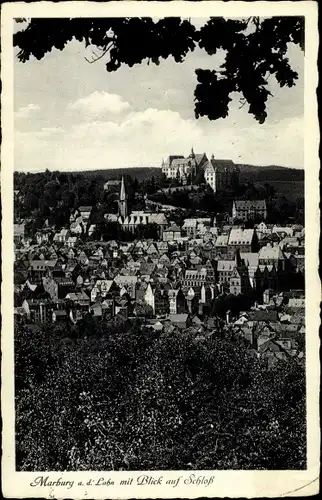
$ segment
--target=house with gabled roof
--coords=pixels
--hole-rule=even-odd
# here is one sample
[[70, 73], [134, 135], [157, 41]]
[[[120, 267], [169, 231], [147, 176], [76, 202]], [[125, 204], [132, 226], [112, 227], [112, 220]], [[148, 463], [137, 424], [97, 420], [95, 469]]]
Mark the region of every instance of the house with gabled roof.
[[236, 263], [235, 259], [231, 260], [225, 259], [221, 259], [217, 261], [216, 274], [218, 283], [222, 285], [226, 283], [230, 283], [230, 279], [235, 267], [236, 267]]
[[22, 304], [22, 308], [28, 319], [28, 320], [32, 321], [36, 323], [45, 323], [50, 317], [51, 312], [54, 307], [54, 304], [51, 299], [25, 299]]
[[74, 235], [79, 235], [85, 232], [85, 228], [82, 222], [75, 221], [70, 224], [70, 233]]
[[172, 324], [173, 325], [178, 328], [181, 329], [187, 328], [191, 324], [191, 320], [189, 314], [187, 313], [182, 313], [180, 314], [169, 314], [168, 318], [167, 318]]
[[279, 361], [296, 361], [300, 354], [296, 345], [291, 339], [282, 339], [270, 338], [266, 342], [262, 343], [258, 350], [260, 358], [267, 361], [268, 367], [272, 367]]
[[152, 254], [158, 255], [158, 252], [159, 254], [157, 247], [156, 249], [156, 245], [152, 242], [151, 242], [146, 250], [147, 255], [154, 255]]
[[104, 183], [104, 191], [113, 192], [120, 192], [121, 182], [120, 180], [110, 180]]
[[120, 289], [124, 286], [132, 298], [135, 298], [135, 293], [136, 287], [138, 280], [138, 276], [136, 275], [125, 275], [117, 274], [114, 279], [114, 281], [118, 286]]
[[25, 224], [23, 223], [21, 224], [14, 224], [14, 242], [15, 244], [20, 243], [24, 240], [25, 234]]
[[163, 241], [175, 241], [181, 238], [181, 228], [176, 225], [177, 224], [173, 224], [163, 231]]
[[85, 308], [89, 306], [90, 304], [90, 298], [84, 291], [81, 291], [77, 292], [71, 292], [66, 295], [65, 299], [71, 301], [73, 304], [78, 305]]
[[69, 249], [70, 248], [75, 248], [75, 247], [77, 243], [77, 236], [69, 236], [66, 241], [66, 243]]
[[69, 319], [69, 317], [66, 310], [62, 309], [52, 310], [52, 322], [55, 323], [67, 322]]
[[266, 220], [267, 216], [267, 208], [265, 200], [234, 200], [232, 210], [232, 218], [244, 221], [258, 219]]
[[234, 267], [233, 271], [230, 277], [230, 293], [234, 295], [246, 294], [250, 291], [251, 287], [250, 281], [249, 279], [247, 267], [243, 265]]
[[144, 300], [147, 304], [151, 306], [155, 315], [166, 315], [169, 311], [169, 307], [168, 288], [170, 287], [160, 285], [156, 285], [151, 283], [148, 283], [144, 296]]
[[228, 241], [228, 253], [234, 255], [237, 248], [241, 252], [245, 253], [250, 252], [254, 253], [258, 251], [259, 247], [258, 242], [258, 238], [255, 229], [232, 228], [229, 234]]
[[54, 237], [53, 241], [57, 243], [66, 243], [70, 235], [70, 233], [69, 229], [63, 228], [61, 230], [54, 235]]
[[89, 264], [89, 260], [85, 252], [82, 250], [77, 257], [78, 262], [83, 265], [87, 265]]
[[90, 218], [90, 217], [92, 210], [92, 206], [80, 206], [78, 209], [79, 212], [81, 216], [84, 223], [87, 224]]
[[270, 235], [272, 232], [272, 225], [268, 224], [267, 224], [263, 221], [253, 227], [257, 228], [256, 229], [257, 234], [260, 239], [265, 235]]
[[227, 255], [228, 249], [228, 244], [229, 234], [222, 234], [218, 236], [215, 243], [215, 254], [224, 256]]
[[167, 254], [165, 253], [164, 253], [160, 256], [159, 261], [159, 263], [163, 265], [164, 266], [170, 265], [171, 261]]
[[274, 266], [277, 271], [285, 271], [285, 256], [283, 252], [278, 244], [273, 245], [269, 244], [262, 247], [259, 252], [258, 257], [258, 261], [260, 268], [266, 266], [270, 270]]

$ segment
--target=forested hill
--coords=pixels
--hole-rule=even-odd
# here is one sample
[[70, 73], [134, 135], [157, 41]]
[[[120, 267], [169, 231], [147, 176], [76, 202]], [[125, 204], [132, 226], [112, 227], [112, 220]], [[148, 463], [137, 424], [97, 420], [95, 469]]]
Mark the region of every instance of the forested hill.
[[[138, 180], [138, 182], [141, 182], [152, 177], [156, 178], [160, 178], [162, 174], [161, 168], [155, 167], [126, 167], [120, 168], [101, 170], [101, 169], [96, 170], [80, 171], [73, 171], [72, 173], [76, 175], [92, 176], [94, 177], [99, 176], [106, 181], [114, 179], [121, 179], [122, 176], [129, 176]], [[65, 173], [71, 173], [70, 171]]]
[[[271, 165], [272, 166], [256, 166], [245, 164], [237, 164], [240, 169], [240, 178], [241, 182], [258, 182], [262, 183], [274, 181], [275, 182], [304, 182], [304, 170]], [[93, 170], [74, 172], [72, 173], [89, 176], [101, 176], [107, 180], [119, 178], [130, 175], [131, 177], [136, 178], [140, 182], [145, 179], [150, 178], [153, 176], [156, 178], [161, 177], [162, 172], [160, 167], [128, 167], [126, 168], [99, 170]]]
[[[289, 181], [304, 182], [304, 170], [273, 165], [269, 166], [255, 166], [247, 164], [237, 164], [240, 169], [240, 180], [243, 182], [264, 182]], [[93, 176], [99, 176], [105, 180], [120, 178], [123, 176], [130, 176], [137, 179], [139, 182], [153, 176], [157, 178], [161, 177], [162, 172], [160, 167], [125, 167], [123, 168], [111, 169], [101, 170], [103, 169], [80, 171], [74, 171], [62, 172], [65, 173], [72, 173], [76, 175]]]
[[255, 166], [242, 164], [238, 164], [240, 171], [240, 182], [266, 182], [270, 183], [271, 181], [276, 182], [289, 182], [287, 181], [296, 182], [304, 182], [304, 169], [300, 169], [290, 168], [272, 165], [270, 166]]

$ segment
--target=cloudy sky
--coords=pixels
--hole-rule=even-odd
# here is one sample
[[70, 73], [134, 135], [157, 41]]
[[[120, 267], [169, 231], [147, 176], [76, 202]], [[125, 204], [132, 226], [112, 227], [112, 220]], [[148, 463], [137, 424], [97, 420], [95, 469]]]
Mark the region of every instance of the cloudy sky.
[[189, 154], [191, 147], [197, 152], [205, 152], [220, 159], [230, 158], [237, 163], [247, 163], [257, 165], [278, 165], [303, 168], [304, 159], [303, 102], [303, 82], [304, 56], [298, 47], [290, 46], [289, 56], [292, 66], [300, 73], [296, 87], [280, 89], [273, 78], [269, 87], [274, 97], [268, 101], [268, 119], [261, 126], [247, 111], [247, 105], [241, 109], [237, 97], [231, 104], [231, 111], [228, 118], [215, 121], [194, 118], [193, 94], [196, 83], [195, 68], [216, 68], [221, 56], [209, 56], [199, 49], [188, 56], [184, 63], [178, 65], [171, 59], [164, 61], [158, 66], [143, 64], [131, 68], [121, 67], [116, 73], [107, 73], [103, 59], [91, 65], [84, 59], [92, 54], [77, 42], [71, 42], [64, 51], [54, 50], [39, 61], [33, 58], [23, 65], [15, 58], [15, 169], [21, 171], [99, 169], [138, 166], [160, 166], [162, 159], [171, 154]]

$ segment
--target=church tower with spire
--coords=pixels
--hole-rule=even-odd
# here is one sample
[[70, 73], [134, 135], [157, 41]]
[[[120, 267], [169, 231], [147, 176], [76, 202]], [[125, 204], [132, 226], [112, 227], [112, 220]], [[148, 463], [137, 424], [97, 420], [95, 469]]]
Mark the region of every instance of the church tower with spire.
[[121, 184], [121, 188], [120, 193], [118, 205], [119, 205], [119, 215], [124, 219], [127, 217], [128, 213], [127, 200], [127, 196], [125, 186], [124, 177], [122, 176]]

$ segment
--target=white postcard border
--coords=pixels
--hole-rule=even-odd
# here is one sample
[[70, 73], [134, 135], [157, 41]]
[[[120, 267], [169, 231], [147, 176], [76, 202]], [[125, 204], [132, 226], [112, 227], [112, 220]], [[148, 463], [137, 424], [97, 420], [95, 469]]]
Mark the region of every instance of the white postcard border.
[[[144, 498], [247, 497], [265, 497], [312, 495], [318, 492], [320, 435], [319, 422], [319, 303], [321, 299], [321, 291], [318, 273], [319, 203], [319, 130], [317, 110], [316, 90], [318, 79], [317, 62], [318, 40], [317, 15], [317, 2], [220, 2], [212, 1], [192, 3], [188, 2], [123, 2], [104, 3], [76, 2], [51, 3], [46, 2], [3, 4], [2, 9], [1, 29], [2, 49], [2, 115], [3, 141], [1, 154], [2, 236], [2, 412], [3, 425], [2, 474], [3, 495], [8, 498]], [[206, 17], [213, 15], [236, 17], [255, 15], [261, 16], [284, 15], [304, 15], [306, 32], [305, 79], [305, 182], [306, 280], [307, 384], [307, 414], [308, 430], [307, 471], [213, 471], [81, 472], [16, 472], [14, 449], [14, 367], [13, 344], [13, 177], [14, 164], [13, 159], [13, 53], [12, 41], [13, 17], [75, 17], [76, 12], [78, 17], [131, 16], [163, 16]], [[49, 477], [49, 481], [74, 481], [73, 488], [61, 486], [34, 487], [30, 485], [40, 476]], [[162, 485], [137, 485], [136, 478], [145, 474], [156, 479], [162, 475]], [[114, 485], [100, 487], [86, 484], [91, 478], [96, 482], [101, 477], [113, 479]], [[191, 474], [197, 477], [214, 478], [209, 485], [191, 483]], [[133, 484], [120, 486], [120, 481], [133, 477]], [[173, 480], [174, 484], [167, 484], [166, 480]], [[179, 483], [175, 487], [175, 481], [179, 477]]]

